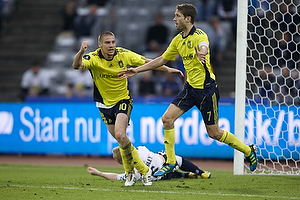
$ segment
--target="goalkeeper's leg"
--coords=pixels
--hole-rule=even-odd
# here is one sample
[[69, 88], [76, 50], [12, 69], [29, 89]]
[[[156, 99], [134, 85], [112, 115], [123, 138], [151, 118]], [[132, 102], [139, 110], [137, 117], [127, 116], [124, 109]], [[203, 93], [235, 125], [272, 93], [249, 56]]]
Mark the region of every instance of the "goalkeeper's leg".
[[199, 176], [202, 178], [207, 179], [211, 177], [211, 173], [208, 171], [204, 171], [200, 169], [200, 168], [190, 161], [182, 157], [178, 156], [177, 157], [177, 162], [180, 170], [185, 171], [191, 172], [192, 173], [188, 175], [194, 174], [196, 177]]

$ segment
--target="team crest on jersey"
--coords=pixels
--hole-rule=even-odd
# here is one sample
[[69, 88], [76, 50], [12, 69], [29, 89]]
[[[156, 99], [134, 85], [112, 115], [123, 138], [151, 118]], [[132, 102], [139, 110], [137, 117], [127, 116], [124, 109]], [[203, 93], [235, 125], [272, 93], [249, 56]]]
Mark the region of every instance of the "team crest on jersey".
[[90, 60], [90, 56], [88, 55], [84, 55], [83, 58], [87, 60]]
[[191, 41], [188, 41], [187, 44], [187, 46], [189, 49], [193, 47], [192, 46]]

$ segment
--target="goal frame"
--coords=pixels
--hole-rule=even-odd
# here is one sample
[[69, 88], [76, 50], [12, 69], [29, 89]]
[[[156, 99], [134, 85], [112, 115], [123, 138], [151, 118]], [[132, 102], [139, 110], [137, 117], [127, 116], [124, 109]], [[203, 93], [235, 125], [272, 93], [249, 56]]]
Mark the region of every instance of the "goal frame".
[[[261, 1], [262, 3], [257, 5], [250, 3], [248, 6], [248, 1], [238, 1], [236, 54], [235, 97], [235, 119], [234, 132], [237, 138], [245, 144], [254, 143], [258, 146], [258, 158], [260, 159], [255, 174], [268, 175], [266, 174], [279, 175], [300, 175], [300, 108], [300, 99], [299, 95], [300, 81], [300, 67], [298, 49], [293, 46], [298, 44], [297, 35], [297, 27], [295, 21], [300, 17], [297, 13], [298, 8], [296, 3], [292, 1], [288, 3], [284, 2], [273, 2]], [[249, 169], [248, 165], [245, 161], [245, 156], [240, 152], [234, 149], [234, 175], [252, 174]], [[274, 22], [285, 25], [289, 25], [288, 27], [275, 25]], [[248, 9], [254, 8], [254, 12], [248, 11]], [[288, 19], [282, 21], [283, 16]], [[269, 4], [261, 4], [266, 2]], [[246, 113], [248, 117], [246, 120]]]
[[[247, 15], [248, 1], [238, 1], [237, 16], [237, 30], [236, 53], [236, 64], [235, 87], [235, 135], [240, 141], [244, 143], [245, 129], [245, 106], [246, 84], [246, 66], [247, 44]], [[234, 175], [244, 175], [244, 154], [234, 149], [234, 164], [233, 169]]]

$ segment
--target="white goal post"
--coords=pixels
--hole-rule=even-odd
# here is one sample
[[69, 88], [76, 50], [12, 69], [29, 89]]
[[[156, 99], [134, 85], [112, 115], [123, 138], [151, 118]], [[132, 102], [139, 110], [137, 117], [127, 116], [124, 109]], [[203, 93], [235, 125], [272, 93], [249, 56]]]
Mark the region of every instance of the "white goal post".
[[[240, 0], [238, 4], [237, 29], [236, 58], [235, 108], [235, 134], [237, 138], [246, 144], [255, 143], [258, 148], [257, 156], [260, 162], [254, 174], [267, 174], [300, 175], [300, 97], [299, 93], [300, 89], [300, 60], [299, 55], [300, 33], [299, 20], [300, 4], [299, 0]], [[245, 160], [243, 154], [235, 150], [234, 155], [234, 175], [251, 174], [247, 168], [248, 164]]]
[[[236, 70], [235, 93], [235, 135], [240, 141], [244, 143], [245, 127], [244, 128], [245, 116], [245, 90], [246, 82], [245, 84], [246, 76], [246, 59], [247, 37], [247, 9], [248, 1], [238, 1], [237, 29], [236, 58]], [[234, 149], [234, 174], [239, 175], [243, 174], [244, 166], [244, 155], [240, 152]]]

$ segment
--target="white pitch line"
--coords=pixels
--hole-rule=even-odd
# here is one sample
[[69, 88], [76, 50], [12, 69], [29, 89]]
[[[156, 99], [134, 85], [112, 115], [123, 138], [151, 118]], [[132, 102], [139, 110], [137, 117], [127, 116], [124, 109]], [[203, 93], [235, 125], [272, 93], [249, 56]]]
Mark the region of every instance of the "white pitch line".
[[280, 199], [293, 199], [300, 200], [300, 197], [273, 196], [261, 195], [256, 195], [238, 194], [234, 194], [216, 193], [196, 192], [186, 192], [182, 191], [178, 192], [174, 191], [158, 191], [138, 190], [134, 190], [110, 189], [92, 188], [88, 188], [68, 187], [63, 187], [43, 186], [39, 186], [19, 185], [11, 185], [7, 184], [9, 185], [0, 185], [1, 188], [5, 187], [9, 188], [10, 187], [15, 187], [22, 188], [20, 187], [35, 188], [53, 189], [57, 189], [76, 190], [85, 190], [104, 191], [124, 192], [142, 193], [140, 192], [147, 193], [160, 193], [179, 194], [197, 195], [201, 195], [220, 196], [226, 196], [245, 197], [267, 198]]

